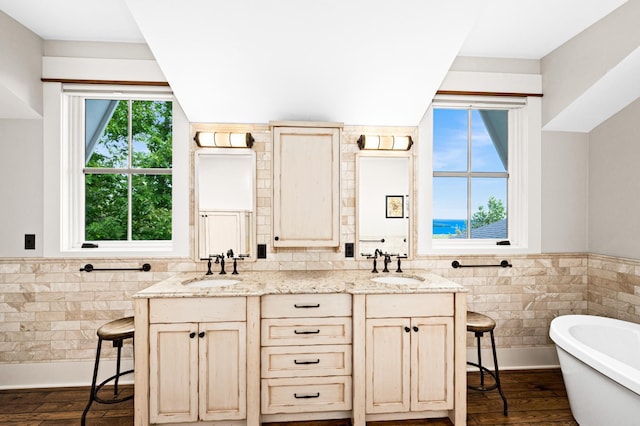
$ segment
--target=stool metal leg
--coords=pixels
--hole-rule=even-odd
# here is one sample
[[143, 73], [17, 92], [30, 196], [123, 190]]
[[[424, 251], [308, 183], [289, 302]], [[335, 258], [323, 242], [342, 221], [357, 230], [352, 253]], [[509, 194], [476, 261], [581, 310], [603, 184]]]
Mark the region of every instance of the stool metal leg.
[[120, 375], [121, 357], [122, 344], [122, 340], [117, 340], [113, 342], [113, 346], [117, 348], [117, 352], [116, 373], [114, 385], [114, 398], [117, 397], [118, 393], [118, 384]]
[[[480, 338], [483, 336], [484, 332], [474, 332], [477, 340], [477, 363], [469, 361], [467, 361], [467, 364], [478, 368], [480, 375], [480, 385], [478, 386], [468, 384], [467, 388], [472, 390], [485, 392], [497, 389], [503, 401], [504, 410], [503, 412], [506, 417], [508, 414], [508, 406], [506, 398], [502, 390], [499, 375], [499, 371], [493, 330], [490, 331], [492, 353], [494, 361], [494, 372], [482, 365], [481, 348]], [[485, 386], [485, 374], [491, 376], [493, 379], [493, 383]]]
[[495, 343], [493, 330], [490, 334], [492, 349], [493, 356], [494, 360], [495, 376], [497, 388], [502, 399], [504, 403], [504, 415], [507, 416], [507, 402], [506, 398], [503, 393], [501, 386], [499, 375], [498, 361], [497, 360]]
[[480, 374], [480, 387], [484, 388], [484, 371], [482, 367], [481, 346], [481, 338], [484, 334], [481, 332], [476, 332], [475, 334], [477, 341], [477, 354], [478, 366]]
[[99, 338], [97, 347], [95, 364], [94, 365], [94, 369], [91, 388], [89, 401], [83, 412], [81, 419], [81, 425], [84, 426], [86, 422], [86, 416], [95, 398], [96, 386], [98, 371], [100, 355], [101, 351], [102, 340], [103, 339]]

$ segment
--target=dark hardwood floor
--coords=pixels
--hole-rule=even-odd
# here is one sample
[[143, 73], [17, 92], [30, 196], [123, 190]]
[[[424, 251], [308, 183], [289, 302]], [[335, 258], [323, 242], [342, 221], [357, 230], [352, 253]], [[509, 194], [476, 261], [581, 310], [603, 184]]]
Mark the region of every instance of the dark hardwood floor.
[[[505, 417], [502, 411], [502, 401], [496, 391], [486, 393], [468, 391], [468, 426], [487, 425], [564, 425], [577, 425], [571, 414], [560, 370], [529, 370], [527, 371], [505, 371], [501, 373], [502, 385], [509, 407], [509, 415]], [[84, 388], [61, 388], [0, 391], [0, 425], [45, 426], [79, 425], [81, 415], [87, 402], [89, 390]], [[133, 424], [133, 401], [128, 401], [120, 404], [108, 405], [94, 403], [87, 417], [87, 426], [121, 426]], [[450, 426], [451, 422], [447, 418], [398, 422], [370, 422], [367, 426]], [[350, 426], [350, 421], [287, 423], [288, 426]], [[469, 383], [477, 379], [476, 374], [469, 373]], [[123, 392], [132, 392], [131, 387], [124, 387]], [[284, 424], [271, 424], [271, 426], [279, 426]]]

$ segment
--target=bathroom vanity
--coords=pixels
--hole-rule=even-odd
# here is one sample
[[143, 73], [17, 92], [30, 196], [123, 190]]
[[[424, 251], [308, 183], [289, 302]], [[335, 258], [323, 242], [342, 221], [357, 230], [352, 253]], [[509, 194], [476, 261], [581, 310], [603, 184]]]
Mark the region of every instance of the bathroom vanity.
[[353, 425], [364, 426], [366, 421], [440, 417], [449, 417], [456, 426], [466, 424], [466, 290], [453, 282], [429, 273], [373, 274], [363, 271], [285, 271], [279, 272], [249, 272], [235, 277], [184, 273], [145, 289], [135, 295], [135, 424], [220, 424], [257, 425], [270, 422], [351, 418]]

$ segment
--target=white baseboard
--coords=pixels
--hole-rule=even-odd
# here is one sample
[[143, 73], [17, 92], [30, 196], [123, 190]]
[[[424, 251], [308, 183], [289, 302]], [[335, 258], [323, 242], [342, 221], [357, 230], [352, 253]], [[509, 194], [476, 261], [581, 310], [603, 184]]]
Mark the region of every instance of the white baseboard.
[[[497, 348], [498, 367], [501, 370], [538, 369], [553, 368], [559, 368], [559, 362], [556, 350], [555, 345], [524, 348]], [[482, 362], [484, 366], [493, 370], [493, 358], [490, 348], [483, 348], [481, 352]], [[467, 357], [468, 361], [477, 362], [477, 349], [474, 347], [467, 347]], [[475, 368], [469, 365], [467, 370], [472, 370]]]
[[[94, 367], [93, 361], [77, 361], [73, 362], [28, 363], [20, 364], [0, 364], [0, 389], [39, 388], [81, 386], [90, 386]], [[500, 370], [559, 368], [559, 363], [554, 345], [540, 347], [522, 348], [497, 348], [498, 363]], [[103, 360], [100, 364], [98, 383], [111, 375], [115, 374], [115, 360]], [[493, 361], [490, 348], [482, 350], [483, 364], [493, 370]], [[122, 359], [121, 371], [133, 368], [133, 359]], [[474, 362], [477, 357], [475, 348], [469, 347], [467, 351], [468, 360]], [[124, 384], [133, 384], [133, 375], [123, 376], [120, 382]], [[470, 371], [474, 367], [469, 366]]]
[[[0, 389], [38, 388], [84, 386], [91, 386], [94, 366], [94, 361], [70, 361], [68, 362], [34, 363], [14, 364], [0, 364]], [[101, 360], [97, 383], [116, 373], [116, 360]], [[121, 366], [121, 371], [126, 371], [133, 368], [133, 359], [122, 359]], [[122, 377], [118, 383], [133, 384], [133, 373]]]

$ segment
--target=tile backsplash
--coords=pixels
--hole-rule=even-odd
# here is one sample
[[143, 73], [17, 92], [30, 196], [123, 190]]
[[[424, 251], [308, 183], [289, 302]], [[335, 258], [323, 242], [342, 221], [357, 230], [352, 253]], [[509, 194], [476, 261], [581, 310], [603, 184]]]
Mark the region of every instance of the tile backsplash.
[[[152, 265], [151, 272], [79, 272], [85, 259], [0, 259], [0, 363], [15, 363], [81, 360], [92, 360], [95, 354], [97, 328], [109, 320], [133, 314], [131, 295], [156, 282], [183, 271], [206, 271], [206, 263], [180, 259], [144, 259], [139, 261], [106, 259], [91, 259], [95, 267], [136, 267], [144, 261]], [[498, 348], [545, 346], [549, 344], [548, 333], [549, 323], [555, 316], [572, 313], [604, 315], [640, 323], [640, 261], [585, 254], [545, 254], [509, 257], [513, 268], [474, 268], [452, 269], [450, 257], [438, 257], [404, 262], [404, 269], [426, 269], [460, 283], [469, 289], [468, 300], [469, 309], [486, 313], [497, 320], [496, 336]], [[369, 269], [370, 262], [324, 260], [327, 253], [278, 253], [279, 260], [250, 262], [242, 265], [245, 270], [288, 269]], [[459, 257], [463, 263], [495, 263], [496, 257]], [[104, 355], [113, 357], [114, 353]]]

